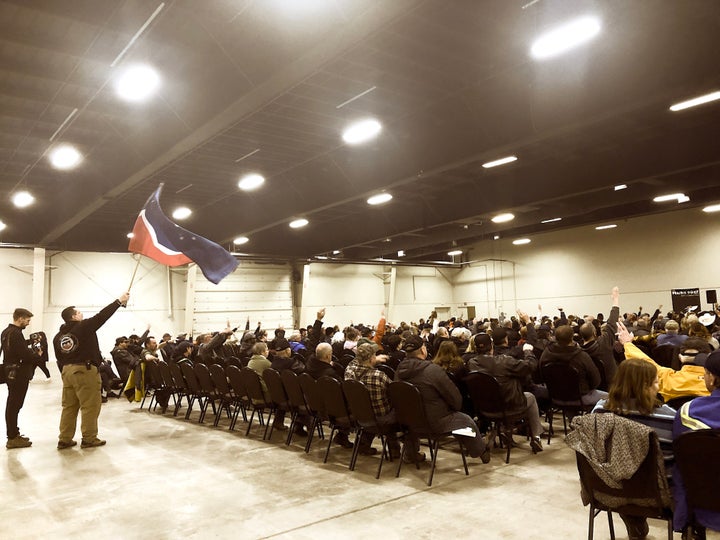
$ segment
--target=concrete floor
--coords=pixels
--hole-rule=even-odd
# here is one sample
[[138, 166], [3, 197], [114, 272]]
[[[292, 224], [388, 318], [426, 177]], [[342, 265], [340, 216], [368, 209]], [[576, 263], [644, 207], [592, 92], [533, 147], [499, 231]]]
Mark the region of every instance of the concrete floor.
[[[226, 419], [219, 428], [197, 424], [197, 412], [190, 421], [141, 409], [123, 399], [104, 404], [100, 419], [100, 437], [109, 440], [106, 447], [84, 450], [77, 447], [62, 451], [56, 450], [61, 384], [56, 369], [49, 383], [40, 372], [31, 385], [20, 418], [21, 431], [33, 440], [33, 448], [6, 451], [0, 471], [0, 539], [46, 538], [231, 538], [248, 539], [271, 538], [313, 539], [322, 538], [380, 538], [384, 540], [412, 538], [577, 539], [587, 538], [587, 509], [581, 505], [574, 455], [557, 435], [543, 453], [533, 456], [524, 440], [512, 452], [510, 464], [504, 464], [504, 450], [497, 449], [489, 466], [470, 458], [470, 476], [463, 475], [459, 454], [441, 450], [432, 488], [426, 486], [429, 466], [403, 466], [400, 478], [395, 478], [393, 465], [384, 466], [380, 480], [374, 478], [378, 457], [360, 457], [355, 472], [347, 471], [350, 451], [334, 446], [327, 464], [321, 463], [325, 445], [314, 442], [309, 456], [303, 452], [304, 438], [287, 448], [275, 434], [272, 442], [261, 441], [262, 431], [254, 428], [246, 439], [242, 420], [234, 432], [228, 432]], [[598, 517], [595, 539], [610, 538], [605, 517]], [[650, 538], [666, 538], [664, 522], [652, 521]], [[616, 516], [617, 538], [627, 538], [623, 524]], [[5, 402], [6, 386], [0, 386], [0, 401]]]

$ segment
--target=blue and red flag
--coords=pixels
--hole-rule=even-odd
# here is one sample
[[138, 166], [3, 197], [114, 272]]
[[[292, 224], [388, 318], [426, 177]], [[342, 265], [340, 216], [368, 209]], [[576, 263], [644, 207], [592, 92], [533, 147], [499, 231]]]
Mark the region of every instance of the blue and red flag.
[[172, 267], [194, 262], [199, 266], [204, 276], [210, 281], [216, 284], [229, 274], [233, 272], [238, 265], [238, 261], [223, 247], [201, 236], [184, 229], [169, 219], [163, 212], [160, 206], [159, 199], [162, 185], [148, 198], [135, 223], [128, 250], [148, 257], [160, 263]]

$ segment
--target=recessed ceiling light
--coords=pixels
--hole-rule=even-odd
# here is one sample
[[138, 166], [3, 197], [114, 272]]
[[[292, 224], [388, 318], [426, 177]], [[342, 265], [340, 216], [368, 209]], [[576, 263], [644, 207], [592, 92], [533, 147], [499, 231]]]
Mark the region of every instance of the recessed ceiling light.
[[560, 221], [563, 219], [559, 217], [556, 218], [554, 218], [543, 220], [542, 219], [541, 224], [545, 224], [555, 222]]
[[73, 145], [64, 144], [56, 147], [50, 152], [49, 157], [51, 165], [56, 169], [67, 170], [74, 168], [81, 162], [82, 158], [80, 153]]
[[335, 250], [331, 253], [334, 255], [338, 255], [341, 254], [341, 251], [339, 250]]
[[127, 68], [116, 78], [115, 88], [117, 95], [124, 100], [134, 102], [140, 102], [150, 97], [160, 85], [160, 78], [157, 72], [151, 67], [147, 65], [134, 65]]
[[615, 224], [610, 224], [606, 225], [600, 226], [595, 227], [596, 230], [604, 230], [616, 228], [618, 226]]
[[328, 258], [327, 256], [319, 255], [318, 256], [317, 254], [316, 259], [321, 260], [327, 260]]
[[128, 232], [126, 236], [129, 240], [130, 239], [134, 238], [134, 233], [132, 232]]
[[405, 254], [404, 250], [398, 250], [397, 255], [399, 257], [404, 257], [405, 255]]
[[4, 230], [7, 227], [5, 223], [1, 221], [0, 222], [0, 231]]
[[492, 222], [497, 223], [502, 223], [511, 221], [515, 218], [514, 214], [510, 213], [504, 213], [496, 216], [491, 219]]
[[703, 208], [703, 212], [710, 213], [712, 213], [720, 211], [720, 204], [713, 204], [715, 205], [710, 205]]
[[676, 104], [671, 106], [670, 110], [675, 112], [703, 104], [720, 99], [720, 91], [717, 91], [704, 95], [682, 102]]
[[685, 194], [681, 193], [674, 193], [655, 197], [652, 202], [662, 202], [677, 201], [678, 203], [682, 202], [686, 202], [690, 199]]
[[179, 207], [173, 211], [172, 215], [174, 219], [181, 220], [188, 218], [192, 213], [192, 212], [189, 208], [185, 207]]
[[494, 235], [493, 240], [498, 240], [500, 239], [500, 235]]
[[344, 130], [342, 137], [347, 144], [359, 144], [372, 139], [378, 135], [382, 129], [380, 122], [374, 119], [365, 119], [354, 123]]
[[246, 244], [249, 240], [249, 238], [245, 236], [239, 236], [233, 240], [233, 243], [236, 245], [241, 245]]
[[600, 33], [601, 27], [599, 19], [595, 17], [585, 16], [574, 20], [544, 34], [534, 41], [530, 51], [532, 56], [536, 59], [540, 60], [550, 58], [560, 54], [589, 41]]
[[516, 161], [518, 158], [514, 156], [509, 156], [492, 161], [482, 164], [482, 167], [486, 168], [490, 168], [498, 166]]
[[456, 256], [460, 255], [463, 253], [462, 250], [455, 250], [448, 252], [448, 255], [453, 257]]
[[266, 179], [260, 174], [253, 173], [244, 176], [239, 180], [238, 185], [239, 188], [244, 191], [251, 191], [256, 189], [263, 185]]
[[307, 225], [309, 222], [307, 219], [301, 218], [293, 221], [289, 223], [289, 226], [294, 229], [301, 228]]
[[381, 193], [371, 197], [367, 199], [367, 203], [371, 205], [379, 205], [387, 202], [392, 200], [393, 196], [389, 193]]
[[614, 191], [616, 191], [623, 190], [627, 188], [627, 185], [623, 184], [618, 185], [614, 186]]
[[528, 244], [532, 241], [528, 238], [522, 238], [512, 241], [513, 245], [523, 245]]
[[21, 191], [16, 193], [13, 197], [12, 201], [15, 206], [19, 208], [24, 208], [32, 204], [36, 200], [29, 192], [25, 191]]

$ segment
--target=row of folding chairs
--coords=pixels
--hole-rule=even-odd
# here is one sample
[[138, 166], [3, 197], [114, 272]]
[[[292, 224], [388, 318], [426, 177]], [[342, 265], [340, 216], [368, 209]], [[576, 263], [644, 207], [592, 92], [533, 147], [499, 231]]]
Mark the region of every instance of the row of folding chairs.
[[[174, 403], [173, 415], [177, 416], [185, 401], [186, 407], [185, 418], [189, 420], [196, 404], [200, 411], [198, 422], [204, 423], [208, 409], [213, 411], [215, 428], [224, 414], [229, 418], [229, 430], [234, 430], [239, 416], [248, 424], [244, 435], [249, 436], [255, 417], [264, 428], [262, 440], [271, 440], [274, 428], [273, 417], [290, 414], [290, 424], [285, 441], [286, 446], [291, 444], [297, 427], [306, 424], [308, 433], [304, 450], [308, 454], [316, 433], [319, 439], [325, 439], [324, 426], [330, 427], [330, 432], [322, 462], [327, 463], [334, 436], [339, 432], [356, 434], [348, 468], [354, 471], [360, 452], [360, 442], [365, 432], [379, 438], [382, 446], [376, 477], [379, 478], [385, 459], [392, 461], [387, 437], [399, 435], [403, 443], [396, 473], [399, 477], [406, 449], [407, 433], [412, 432], [414, 437], [427, 440], [431, 456], [431, 468], [428, 486], [432, 483], [440, 443], [450, 433], [436, 433], [431, 429], [427, 420], [421, 394], [415, 386], [406, 382], [391, 382], [389, 389], [389, 396], [397, 416], [397, 425], [380, 424], [375, 415], [368, 389], [361, 382], [349, 380], [341, 382], [331, 377], [322, 377], [316, 381], [307, 373], [298, 375], [288, 369], [280, 373], [272, 368], [264, 370], [262, 377], [252, 369], [245, 367], [181, 363], [170, 364], [160, 361], [147, 364], [145, 376], [150, 401], [148, 408], [156, 407], [158, 394], [165, 391]], [[465, 475], [468, 473], [464, 447], [460, 444]], [[268, 390], [266, 395], [261, 380]]]

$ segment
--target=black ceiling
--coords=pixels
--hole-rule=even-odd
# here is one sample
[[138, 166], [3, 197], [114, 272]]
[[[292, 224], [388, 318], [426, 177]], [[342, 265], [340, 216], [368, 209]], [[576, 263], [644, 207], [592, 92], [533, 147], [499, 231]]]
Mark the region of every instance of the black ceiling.
[[[0, 219], [8, 226], [0, 235], [2, 242], [74, 250], [124, 251], [138, 210], [161, 181], [165, 186], [161, 200], [166, 213], [183, 204], [195, 213], [181, 225], [233, 249], [231, 239], [244, 234], [251, 240], [237, 251], [274, 258], [307, 258], [339, 251], [345, 259], [396, 258], [398, 249], [406, 251], [405, 261], [448, 260], [447, 251], [489, 239], [606, 222], [675, 209], [676, 203], [652, 203], [652, 196], [681, 191], [691, 198], [682, 208], [720, 201], [720, 101], [673, 114], [670, 104], [720, 89], [720, 2], [655, 0], [384, 0], [165, 0], [0, 0]], [[582, 13], [599, 16], [603, 32], [590, 43], [553, 59], [538, 62], [529, 56], [531, 42], [544, 31]], [[115, 97], [112, 79], [123, 66], [140, 61], [155, 66], [163, 78], [159, 93], [143, 104], [129, 104]], [[349, 121], [368, 116], [379, 118], [384, 130], [374, 142], [347, 147], [339, 136]], [[48, 164], [47, 153], [60, 142], [74, 143], [85, 157], [80, 168], [59, 172]], [[250, 194], [239, 190], [236, 181], [248, 171], [264, 174], [266, 185]], [[20, 210], [10, 203], [12, 194], [27, 189], [37, 198], [34, 206]], [[395, 197], [386, 205], [370, 208], [365, 199], [384, 189]], [[484, 170], [481, 163], [511, 154], [518, 156], [516, 163]], [[157, 8], [159, 12], [115, 66], [110, 66]], [[488, 219], [503, 210], [516, 214], [516, 220], [499, 226]], [[311, 224], [296, 231], [287, 226], [295, 217], [306, 217]], [[540, 225], [541, 220], [556, 217], [563, 221]]]

